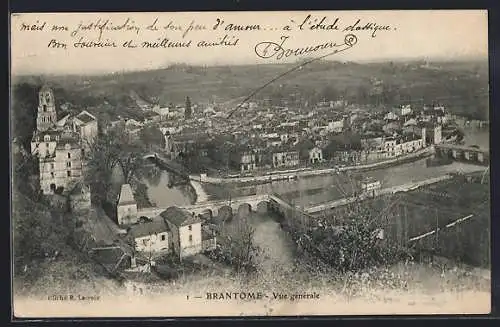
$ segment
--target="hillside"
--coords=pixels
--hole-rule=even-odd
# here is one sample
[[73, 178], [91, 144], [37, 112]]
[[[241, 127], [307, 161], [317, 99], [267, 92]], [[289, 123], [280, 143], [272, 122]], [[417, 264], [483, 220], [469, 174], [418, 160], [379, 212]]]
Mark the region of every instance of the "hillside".
[[[420, 62], [356, 63], [350, 62], [346, 63], [327, 61], [311, 63], [287, 75], [268, 86], [255, 95], [255, 99], [271, 98], [278, 101], [282, 99], [308, 101], [333, 100], [343, 97], [354, 103], [375, 103], [389, 106], [409, 102], [419, 105], [425, 103], [440, 102], [448, 107], [452, 112], [469, 115], [473, 119], [488, 119], [488, 62], [459, 62], [424, 64]], [[45, 76], [41, 77], [25, 76], [13, 77], [13, 110], [22, 109], [15, 103], [24, 101], [27, 110], [36, 105], [36, 90], [44, 83], [49, 83], [54, 89], [58, 104], [69, 103], [77, 110], [88, 108], [96, 114], [112, 118], [122, 114], [133, 116], [138, 114], [137, 96], [148, 102], [158, 102], [163, 105], [183, 103], [187, 95], [193, 102], [203, 103], [232, 101], [227, 105], [233, 107], [246, 96], [265, 83], [297, 66], [297, 64], [278, 64], [274, 65], [263, 65], [200, 67], [177, 65], [162, 69], [136, 72], [118, 73], [99, 76]], [[21, 86], [26, 89], [22, 92], [15, 92]]]

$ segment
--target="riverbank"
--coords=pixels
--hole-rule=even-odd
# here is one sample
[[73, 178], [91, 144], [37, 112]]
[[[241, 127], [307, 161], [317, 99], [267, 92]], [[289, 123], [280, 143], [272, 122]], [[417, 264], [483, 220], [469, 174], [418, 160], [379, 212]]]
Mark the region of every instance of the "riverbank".
[[196, 204], [206, 202], [210, 199], [200, 182], [191, 179], [190, 184], [195, 194], [195, 200], [193, 204]]
[[247, 177], [223, 178], [215, 177], [211, 177], [203, 175], [190, 175], [190, 180], [198, 181], [203, 183], [220, 184], [247, 183], [256, 184], [268, 183], [271, 179], [289, 179], [291, 176], [296, 177], [306, 177], [324, 175], [347, 171], [362, 171], [385, 168], [392, 166], [419, 160], [432, 155], [433, 151], [433, 147], [428, 147], [413, 153], [395, 158], [369, 164], [349, 166], [345, 167], [310, 170], [289, 170], [283, 173], [277, 172], [274, 174], [270, 175]]

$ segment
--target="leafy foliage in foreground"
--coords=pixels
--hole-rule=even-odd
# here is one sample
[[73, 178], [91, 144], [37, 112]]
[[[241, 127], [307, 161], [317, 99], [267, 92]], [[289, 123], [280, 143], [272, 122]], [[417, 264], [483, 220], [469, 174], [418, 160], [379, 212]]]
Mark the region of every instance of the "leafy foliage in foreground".
[[299, 252], [318, 259], [338, 271], [345, 272], [354, 272], [375, 266], [392, 264], [408, 257], [407, 251], [403, 248], [392, 242], [385, 240], [381, 236], [382, 227], [379, 218], [367, 208], [360, 205], [350, 207], [341, 224], [334, 224], [327, 219], [314, 221], [313, 225], [303, 228], [296, 226], [291, 226], [290, 231], [292, 237], [297, 246]]
[[222, 223], [219, 234], [217, 237], [217, 248], [209, 254], [211, 258], [217, 261], [226, 263], [234, 267], [237, 273], [250, 273], [257, 270], [257, 262], [256, 260], [260, 253], [260, 248], [254, 244], [254, 240], [255, 228], [251, 226], [245, 217], [239, 217], [229, 222]]

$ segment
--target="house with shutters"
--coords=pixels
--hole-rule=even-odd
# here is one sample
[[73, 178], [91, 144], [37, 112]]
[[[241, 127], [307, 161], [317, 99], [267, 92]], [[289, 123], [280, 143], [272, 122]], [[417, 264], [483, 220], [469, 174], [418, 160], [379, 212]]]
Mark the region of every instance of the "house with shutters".
[[202, 239], [202, 223], [199, 217], [183, 209], [176, 207], [170, 207], [163, 211], [160, 215], [168, 226], [171, 232], [170, 244], [172, 251], [181, 258], [203, 252]]
[[60, 193], [71, 190], [76, 184], [83, 181], [83, 173], [85, 154], [85, 149], [96, 139], [98, 123], [96, 117], [84, 110], [76, 116], [68, 115], [58, 120], [57, 115], [56, 101], [52, 89], [45, 85], [39, 91], [36, 124], [36, 128], [31, 141], [31, 153], [38, 159], [40, 188], [44, 194]]

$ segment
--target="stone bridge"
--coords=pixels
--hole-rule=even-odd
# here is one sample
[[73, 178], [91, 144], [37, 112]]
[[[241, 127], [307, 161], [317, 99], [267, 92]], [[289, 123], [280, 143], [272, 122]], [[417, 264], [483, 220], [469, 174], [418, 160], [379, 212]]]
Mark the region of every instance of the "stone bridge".
[[[231, 208], [232, 212], [236, 212], [240, 210], [256, 211], [259, 209], [263, 209], [267, 210], [269, 207], [270, 201], [274, 196], [265, 194], [263, 195], [257, 195], [234, 198], [230, 200], [208, 201], [186, 206], [179, 207], [197, 215], [206, 214], [213, 216], [219, 215], [219, 210], [222, 208]], [[154, 207], [139, 209], [138, 212], [138, 217], [155, 217], [168, 208]]]
[[[364, 200], [389, 194], [394, 194], [400, 192], [407, 192], [417, 188], [451, 179], [451, 175], [448, 174], [438, 177], [377, 190], [372, 193], [362, 194], [357, 197], [351, 197], [330, 201], [305, 208], [294, 206], [275, 194], [268, 194], [240, 197], [229, 200], [210, 201], [179, 207], [197, 215], [208, 215], [212, 217], [217, 216], [222, 209], [234, 213], [243, 210], [247, 212], [258, 211], [270, 211], [280, 214], [288, 219], [301, 220], [305, 223], [309, 220], [313, 218], [315, 214], [323, 211], [345, 206], [356, 201]], [[137, 217], [147, 217], [152, 218], [157, 216], [167, 209], [162, 207], [151, 207], [149, 208], [143, 208], [138, 210]]]
[[489, 165], [489, 150], [472, 147], [463, 146], [450, 144], [438, 144], [434, 145], [436, 157], [445, 157], [450, 158], [457, 161], [464, 161], [473, 164], [485, 165]]

